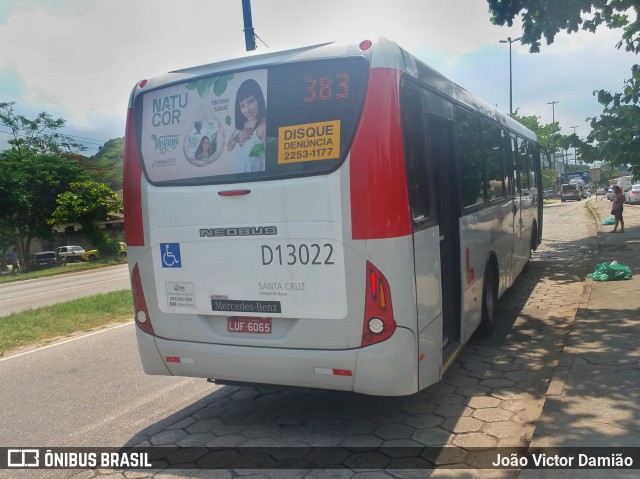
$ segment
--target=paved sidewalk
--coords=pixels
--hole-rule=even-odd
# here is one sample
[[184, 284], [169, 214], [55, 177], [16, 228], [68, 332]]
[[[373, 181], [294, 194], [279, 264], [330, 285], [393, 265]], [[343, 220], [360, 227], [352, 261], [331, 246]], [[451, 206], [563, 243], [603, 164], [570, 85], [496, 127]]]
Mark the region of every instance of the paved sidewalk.
[[[587, 205], [594, 215], [598, 226], [598, 251], [594, 258], [593, 271], [595, 264], [614, 261], [632, 267], [633, 280], [599, 282], [587, 279], [572, 328], [547, 394], [542, 413], [531, 443], [531, 447], [640, 447], [640, 206], [625, 205], [624, 216], [626, 225], [624, 234], [611, 234], [612, 226], [602, 226], [602, 221], [610, 216], [611, 202], [599, 197], [589, 199]], [[637, 477], [637, 471], [603, 470], [583, 470], [562, 470], [563, 477]], [[526, 470], [521, 473], [520, 478], [552, 478], [558, 476], [558, 470]]]

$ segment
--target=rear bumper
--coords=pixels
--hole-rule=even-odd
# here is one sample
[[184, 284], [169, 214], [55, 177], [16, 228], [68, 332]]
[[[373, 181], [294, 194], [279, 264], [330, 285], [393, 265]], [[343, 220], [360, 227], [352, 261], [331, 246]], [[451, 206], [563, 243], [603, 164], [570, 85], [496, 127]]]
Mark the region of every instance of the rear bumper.
[[[136, 328], [137, 341], [144, 371], [148, 374], [209, 378], [222, 380], [351, 391], [364, 394], [386, 396], [400, 396], [418, 392], [418, 361], [416, 337], [409, 329], [398, 328], [389, 340], [369, 347], [349, 350], [312, 350], [237, 346], [168, 340], [150, 335]], [[351, 375], [333, 374], [334, 370], [351, 371]], [[167, 363], [166, 357], [173, 358]]]

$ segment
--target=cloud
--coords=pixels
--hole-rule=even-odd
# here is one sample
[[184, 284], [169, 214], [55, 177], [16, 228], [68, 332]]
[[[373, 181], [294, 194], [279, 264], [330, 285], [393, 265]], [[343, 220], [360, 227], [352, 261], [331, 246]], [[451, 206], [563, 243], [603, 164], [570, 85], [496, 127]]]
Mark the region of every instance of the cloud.
[[[237, 0], [191, 0], [184, 2], [169, 0], [0, 0], [0, 44], [12, 46], [0, 50], [0, 100], [15, 100], [27, 111], [45, 111], [65, 118], [70, 129], [87, 132], [87, 136], [122, 135], [129, 96], [132, 88], [139, 80], [174, 70], [244, 56], [242, 3]], [[258, 41], [259, 53], [337, 40], [357, 42], [380, 35], [386, 36], [490, 103], [508, 112], [508, 46], [499, 44], [498, 40], [521, 35], [519, 23], [511, 28], [492, 26], [486, 1], [452, 0], [326, 0], [319, 4], [294, 0], [252, 1], [253, 25], [257, 34], [269, 47]], [[613, 48], [622, 32], [603, 29], [596, 34], [559, 34], [552, 46], [543, 45], [541, 54], [529, 54], [527, 46], [513, 45], [514, 104], [522, 113], [542, 115], [543, 121], [551, 121], [551, 112], [545, 103], [554, 99], [561, 102], [557, 107], [558, 118], [570, 125], [594, 112], [592, 90], [599, 88], [619, 90], [636, 56], [626, 58]]]
[[11, 99], [24, 97], [26, 90], [24, 81], [17, 72], [14, 66], [9, 65], [0, 71], [0, 85], [2, 85], [2, 93], [0, 96], [0, 101], [11, 101]]

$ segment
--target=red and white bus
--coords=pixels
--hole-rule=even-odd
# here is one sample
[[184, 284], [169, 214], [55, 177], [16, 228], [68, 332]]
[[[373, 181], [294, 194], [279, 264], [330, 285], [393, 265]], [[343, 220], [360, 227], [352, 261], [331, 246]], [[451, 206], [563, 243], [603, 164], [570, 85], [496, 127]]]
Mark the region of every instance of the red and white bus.
[[125, 222], [138, 344], [144, 370], [150, 374], [211, 378], [221, 384], [273, 384], [351, 391], [374, 395], [410, 395], [438, 381], [477, 328], [489, 333], [494, 325], [497, 299], [513, 284], [541, 240], [542, 221], [540, 155], [534, 134], [418, 60], [390, 40], [381, 39], [353, 45], [326, 44], [255, 56], [173, 72], [137, 84], [131, 96], [126, 133], [125, 172]]

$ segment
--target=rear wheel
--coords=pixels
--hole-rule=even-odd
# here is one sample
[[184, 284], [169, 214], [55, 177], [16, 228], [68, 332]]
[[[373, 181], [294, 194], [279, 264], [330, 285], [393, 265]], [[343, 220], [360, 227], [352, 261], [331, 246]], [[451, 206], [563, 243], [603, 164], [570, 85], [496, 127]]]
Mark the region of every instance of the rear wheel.
[[478, 332], [483, 336], [489, 336], [493, 331], [495, 327], [495, 322], [498, 298], [498, 280], [495, 268], [492, 264], [489, 264], [486, 269], [484, 279], [482, 302], [482, 317]]
[[91, 254], [88, 256], [88, 260], [90, 261], [94, 261], [97, 260], [97, 256], [95, 254]]

